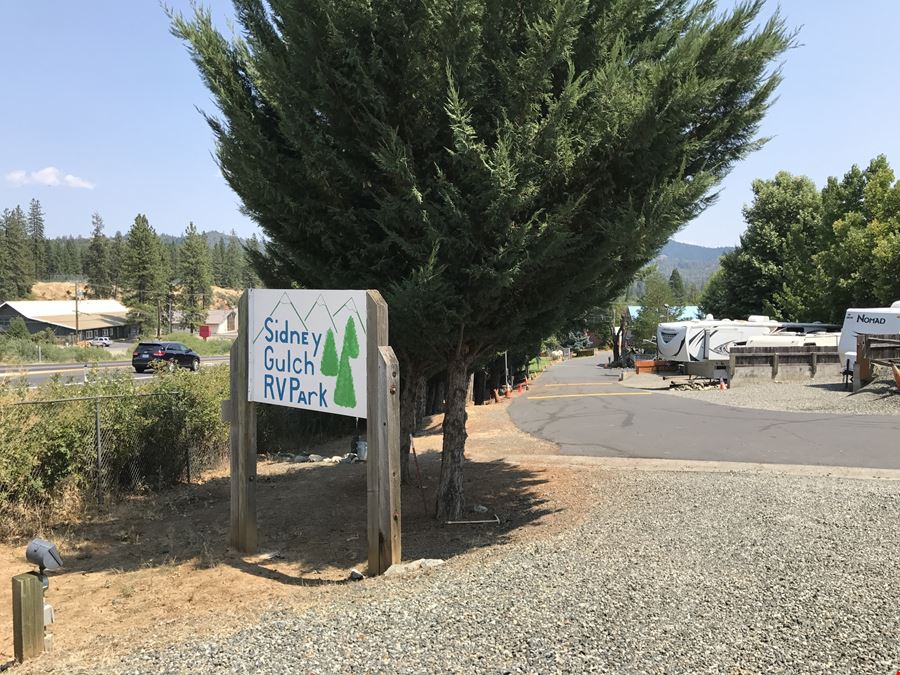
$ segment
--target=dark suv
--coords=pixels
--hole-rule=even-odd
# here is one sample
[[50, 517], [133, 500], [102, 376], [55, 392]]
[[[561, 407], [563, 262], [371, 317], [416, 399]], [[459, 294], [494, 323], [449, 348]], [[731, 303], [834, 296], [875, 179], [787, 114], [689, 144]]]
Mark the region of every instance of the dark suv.
[[192, 350], [179, 342], [169, 342], [150, 341], [139, 343], [133, 352], [132, 365], [137, 373], [141, 373], [151, 366], [153, 362], [159, 360], [167, 362], [175, 366], [187, 367], [194, 371], [198, 371], [200, 364], [200, 357]]

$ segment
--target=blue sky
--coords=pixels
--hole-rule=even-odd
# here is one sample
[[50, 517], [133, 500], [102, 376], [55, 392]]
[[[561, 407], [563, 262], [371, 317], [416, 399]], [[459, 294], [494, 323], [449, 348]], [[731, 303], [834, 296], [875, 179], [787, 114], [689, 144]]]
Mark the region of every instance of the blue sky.
[[[0, 62], [6, 64], [3, 75], [4, 105], [0, 106], [0, 209], [38, 197], [45, 207], [48, 235], [89, 234], [91, 212], [100, 211], [110, 232], [127, 229], [138, 211], [146, 213], [157, 231], [178, 234], [191, 220], [201, 229], [234, 230], [247, 237], [256, 227], [239, 212], [237, 199], [224, 182], [211, 156], [213, 138], [195, 107], [213, 111], [212, 103], [181, 43], [169, 34], [167, 17], [156, 0], [91, 0], [87, 2], [52, 2], [48, 0], [3, 0], [0, 4], [0, 23], [5, 29], [0, 48]], [[675, 237], [679, 240], [704, 245], [733, 245], [744, 229], [740, 208], [751, 199], [750, 184], [755, 177], [770, 178], [780, 169], [811, 176], [820, 186], [829, 175], [842, 175], [853, 163], [864, 164], [881, 152], [900, 168], [900, 95], [896, 72], [900, 59], [900, 0], [785, 0], [780, 4], [790, 26], [800, 27], [801, 47], [786, 54], [780, 96], [763, 124], [761, 134], [774, 138], [765, 148], [738, 165], [724, 183], [719, 202]], [[231, 15], [230, 1], [217, 0], [205, 2], [222, 21]], [[170, 7], [188, 11], [189, 0], [169, 0]]]

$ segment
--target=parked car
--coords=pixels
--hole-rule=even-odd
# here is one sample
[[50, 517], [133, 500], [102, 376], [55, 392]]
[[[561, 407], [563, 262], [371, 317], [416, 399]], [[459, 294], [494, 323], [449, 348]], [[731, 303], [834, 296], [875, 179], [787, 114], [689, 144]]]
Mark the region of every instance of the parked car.
[[94, 347], [107, 347], [111, 346], [111, 341], [109, 337], [103, 336], [93, 337], [89, 342], [89, 344]]
[[141, 373], [152, 366], [154, 361], [164, 361], [169, 363], [172, 367], [177, 366], [189, 368], [193, 371], [197, 371], [200, 366], [200, 358], [198, 354], [184, 345], [177, 342], [149, 341], [139, 343], [134, 350], [132, 357], [132, 365], [137, 373]]

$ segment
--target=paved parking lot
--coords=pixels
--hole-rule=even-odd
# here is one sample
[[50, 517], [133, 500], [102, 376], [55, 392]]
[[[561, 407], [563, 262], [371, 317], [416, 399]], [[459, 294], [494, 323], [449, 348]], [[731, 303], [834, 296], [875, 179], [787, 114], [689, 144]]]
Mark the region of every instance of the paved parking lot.
[[576, 358], [552, 367], [540, 377], [530, 391], [513, 401], [509, 410], [513, 420], [522, 430], [559, 444], [563, 454], [594, 456], [726, 461], [900, 469], [900, 417], [883, 415], [845, 415], [768, 411], [719, 405], [658, 392], [629, 389], [618, 383], [618, 371], [600, 367], [606, 358]]

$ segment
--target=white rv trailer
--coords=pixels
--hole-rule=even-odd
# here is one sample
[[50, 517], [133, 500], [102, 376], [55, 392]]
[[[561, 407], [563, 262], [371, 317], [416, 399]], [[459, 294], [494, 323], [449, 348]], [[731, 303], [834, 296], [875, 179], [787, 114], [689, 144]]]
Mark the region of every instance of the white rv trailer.
[[755, 335], [748, 338], [744, 345], [750, 347], [837, 347], [840, 339], [839, 325], [816, 322], [812, 323], [784, 323], [770, 334]]
[[752, 336], [769, 334], [783, 325], [781, 322], [773, 321], [766, 316], [751, 316], [746, 320], [714, 319], [710, 314], [704, 319], [685, 321], [660, 323], [657, 330], [657, 348], [662, 359], [683, 363], [687, 374], [710, 378], [727, 377], [730, 347], [737, 343], [744, 343]]
[[825, 332], [803, 333], [792, 331], [778, 330], [769, 334], [751, 336], [746, 342], [746, 346], [751, 347], [802, 347], [806, 346], [825, 347], [837, 347], [841, 334], [837, 332]]
[[851, 373], [856, 363], [857, 336], [861, 334], [900, 334], [900, 301], [896, 301], [888, 308], [852, 308], [847, 310], [841, 334], [838, 350], [839, 350], [842, 367]]

